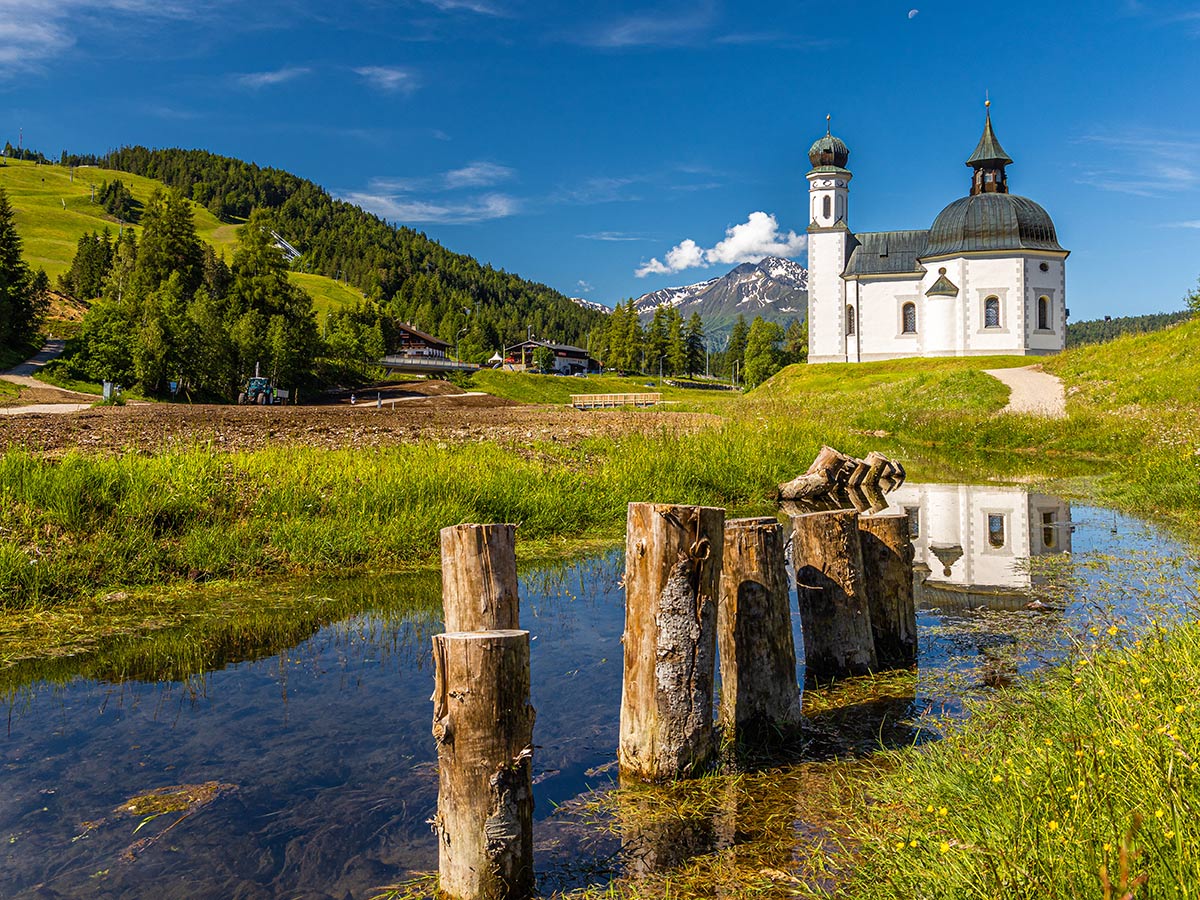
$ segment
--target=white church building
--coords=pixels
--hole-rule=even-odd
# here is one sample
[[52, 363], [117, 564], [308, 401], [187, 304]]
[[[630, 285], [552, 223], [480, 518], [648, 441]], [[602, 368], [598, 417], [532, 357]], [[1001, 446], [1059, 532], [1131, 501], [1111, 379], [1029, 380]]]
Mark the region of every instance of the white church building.
[[808, 233], [810, 363], [855, 362], [910, 357], [1055, 354], [1065, 347], [1066, 334], [1065, 260], [1069, 253], [1059, 245], [1052, 219], [1038, 203], [1008, 192], [1006, 167], [1012, 163], [993, 133], [989, 108], [982, 138], [966, 164], [974, 171], [969, 195], [946, 206], [928, 230], [853, 232], [849, 226], [848, 197], [852, 174], [846, 167], [850, 153], [845, 143], [829, 132], [814, 143], [808, 155], [813, 167], [808, 174], [811, 222]]

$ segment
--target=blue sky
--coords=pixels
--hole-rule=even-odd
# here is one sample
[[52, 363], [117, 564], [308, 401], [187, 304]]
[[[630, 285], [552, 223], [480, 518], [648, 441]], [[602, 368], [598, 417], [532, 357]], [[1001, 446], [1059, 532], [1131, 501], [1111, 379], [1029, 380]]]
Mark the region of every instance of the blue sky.
[[967, 192], [969, 171], [963, 164], [982, 131], [984, 91], [990, 91], [996, 134], [1016, 163], [1009, 171], [1011, 189], [1046, 206], [1069, 250], [1068, 301], [1074, 319], [1175, 309], [1200, 272], [1200, 93], [1194, 60], [1200, 51], [1200, 3], [1123, 0], [1053, 4], [1015, 0], [999, 7], [955, 2], [739, 2], [549, 4], [532, 0], [410, 0], [406, 2], [315, 3], [304, 0], [193, 3], [176, 0], [0, 0], [0, 108], [5, 138], [44, 151], [99, 152], [122, 144], [197, 147], [291, 170], [388, 218], [420, 229], [452, 248], [573, 294], [604, 302], [719, 275], [740, 259], [780, 250], [804, 262], [806, 151], [832, 114], [834, 131], [852, 148], [850, 225], [856, 230], [927, 228], [941, 207]]

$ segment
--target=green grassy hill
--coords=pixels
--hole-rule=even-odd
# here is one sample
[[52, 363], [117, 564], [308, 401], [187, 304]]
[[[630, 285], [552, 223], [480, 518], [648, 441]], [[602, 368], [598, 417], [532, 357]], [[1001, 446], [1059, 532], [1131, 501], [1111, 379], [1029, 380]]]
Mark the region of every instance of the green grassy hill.
[[[24, 244], [25, 256], [31, 267], [44, 269], [53, 283], [70, 267], [80, 236], [109, 227], [115, 236], [121, 225], [98, 204], [91, 201], [91, 186], [118, 179], [128, 186], [136, 201], [144, 204], [156, 188], [162, 187], [160, 182], [124, 172], [88, 166], [71, 169], [55, 165], [40, 165], [20, 160], [7, 160], [0, 168], [0, 187], [5, 190], [14, 209], [16, 226]], [[362, 298], [361, 292], [324, 276], [290, 273], [291, 280], [309, 293], [320, 316]], [[197, 235], [230, 260], [237, 245], [238, 225], [222, 222], [204, 207], [192, 203]]]

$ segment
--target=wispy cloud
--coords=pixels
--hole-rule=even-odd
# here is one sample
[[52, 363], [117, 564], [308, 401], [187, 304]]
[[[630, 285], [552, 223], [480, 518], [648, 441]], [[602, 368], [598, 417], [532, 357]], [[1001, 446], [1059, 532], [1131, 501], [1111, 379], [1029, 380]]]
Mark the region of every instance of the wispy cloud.
[[594, 286], [590, 283], [583, 279], [577, 280], [577, 289], [583, 293], [589, 293], [594, 290]]
[[310, 74], [311, 69], [303, 66], [288, 66], [273, 70], [234, 75], [234, 81], [242, 87], [254, 90], [286, 83]]
[[483, 15], [498, 17], [506, 17], [511, 14], [501, 5], [483, 0], [421, 0], [427, 4], [435, 7], [440, 10], [449, 12], [456, 11], [465, 11]]
[[617, 49], [645, 46], [682, 46], [697, 43], [706, 36], [716, 19], [716, 6], [712, 0], [699, 4], [630, 15], [582, 29], [574, 34], [574, 41], [588, 46]]
[[575, 236], [581, 239], [611, 242], [632, 242], [645, 241], [651, 239], [646, 236], [632, 233], [617, 231], [602, 231], [591, 233], [579, 234]]
[[471, 187], [491, 186], [511, 179], [516, 176], [516, 171], [509, 167], [489, 162], [473, 162], [464, 167], [446, 172], [443, 177], [446, 188], [452, 189]]
[[374, 89], [389, 93], [412, 93], [418, 86], [418, 82], [414, 73], [410, 70], [405, 68], [392, 66], [366, 66], [355, 68], [354, 72], [361, 77]]
[[706, 250], [693, 239], [685, 239], [666, 253], [663, 260], [653, 258], [636, 269], [634, 274], [640, 278], [653, 274], [665, 274], [714, 265], [759, 261], [768, 256], [792, 257], [803, 251], [807, 244], [806, 235], [781, 231], [775, 216], [759, 211], [750, 213], [746, 222], [726, 228], [724, 239]]
[[1167, 227], [1195, 229], [1200, 229], [1200, 220], [1189, 220], [1187, 221], [1183, 221], [1167, 223]]
[[367, 191], [363, 192], [350, 192], [343, 195], [344, 199], [386, 219], [406, 224], [415, 223], [466, 224], [487, 221], [512, 216], [520, 210], [520, 203], [516, 198], [502, 194], [488, 194], [481, 197], [444, 201], [419, 199]]
[[202, 4], [187, 4], [170, 0], [159, 2], [155, 0], [0, 0], [0, 78], [39, 67], [44, 62], [75, 47], [78, 34], [95, 28], [98, 23], [110, 29], [128, 25], [142, 27], [147, 20], [187, 19], [199, 18], [207, 13]]
[[[1083, 169], [1079, 181], [1101, 189], [1140, 196], [1161, 196], [1200, 188], [1200, 144], [1194, 135], [1149, 135], [1140, 131], [1088, 135], [1081, 142], [1097, 148], [1102, 158]], [[1136, 171], [1137, 175], [1131, 177], [1130, 171]]]

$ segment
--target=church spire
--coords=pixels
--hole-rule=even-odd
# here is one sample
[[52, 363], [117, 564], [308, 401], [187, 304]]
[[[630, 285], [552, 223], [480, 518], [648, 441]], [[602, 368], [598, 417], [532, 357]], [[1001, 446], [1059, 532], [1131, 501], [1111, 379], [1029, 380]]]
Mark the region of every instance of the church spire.
[[1013, 161], [1005, 152], [999, 143], [994, 133], [990, 117], [990, 100], [985, 102], [986, 115], [984, 132], [974, 152], [965, 164], [974, 169], [971, 192], [972, 196], [983, 193], [1008, 193], [1006, 169]]

